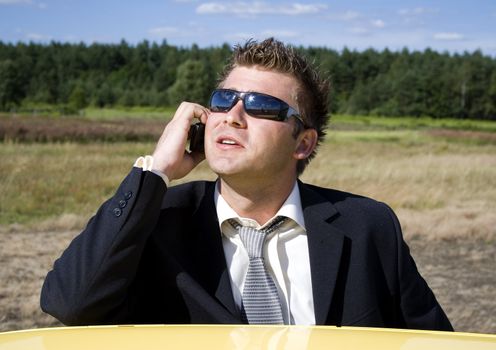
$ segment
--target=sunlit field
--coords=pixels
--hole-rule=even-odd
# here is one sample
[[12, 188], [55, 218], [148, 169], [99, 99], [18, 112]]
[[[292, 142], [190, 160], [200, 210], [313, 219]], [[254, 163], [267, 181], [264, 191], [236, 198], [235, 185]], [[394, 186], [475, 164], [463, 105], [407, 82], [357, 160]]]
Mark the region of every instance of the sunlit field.
[[[412, 119], [411, 124], [400, 124], [392, 119], [373, 118], [361, 122], [350, 117], [336, 117], [317, 155], [302, 176], [302, 181], [372, 197], [389, 204], [397, 214], [420, 270], [435, 292], [457, 330], [496, 333], [496, 303], [494, 299], [496, 240], [496, 133], [491, 124], [473, 122], [464, 129], [457, 124], [429, 126], [429, 121]], [[26, 142], [6, 137], [0, 144], [0, 254], [0, 278], [3, 282], [0, 288], [0, 330], [59, 325], [56, 321], [39, 311], [38, 300], [42, 281], [54, 260], [69, 242], [83, 227], [102, 202], [111, 196], [138, 156], [152, 153], [159, 130], [154, 123], [153, 131], [140, 142], [112, 142], [95, 140], [80, 142], [63, 140], [48, 142]], [[204, 163], [180, 182], [198, 179], [215, 180], [215, 176]], [[146, 120], [156, 120], [154, 115]]]
[[[488, 132], [439, 131], [427, 129], [373, 129], [367, 130], [330, 130], [316, 157], [302, 176], [303, 181], [369, 196], [387, 203], [395, 209], [402, 222], [406, 235], [422, 235], [431, 238], [462, 237], [480, 237], [491, 240], [495, 237], [496, 221], [496, 134]], [[21, 143], [5, 140], [0, 147], [0, 189], [4, 199], [0, 203], [0, 224], [3, 231], [34, 228], [41, 230], [66, 229], [79, 229], [101, 202], [110, 196], [127, 173], [138, 156], [152, 153], [155, 141], [141, 142], [79, 142]], [[216, 179], [205, 163], [181, 181], [196, 179]]]

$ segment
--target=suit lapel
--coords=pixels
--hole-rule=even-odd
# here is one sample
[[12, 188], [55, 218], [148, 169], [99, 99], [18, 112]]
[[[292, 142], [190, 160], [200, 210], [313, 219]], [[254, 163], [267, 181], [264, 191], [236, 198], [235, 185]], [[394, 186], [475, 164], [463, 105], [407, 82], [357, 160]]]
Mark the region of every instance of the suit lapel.
[[303, 211], [307, 233], [311, 270], [311, 274], [316, 324], [325, 324], [328, 318], [339, 272], [345, 238], [344, 233], [330, 223], [332, 217], [338, 214], [336, 208], [325, 198], [307, 186], [299, 182], [300, 193], [302, 201]]
[[[341, 230], [332, 225], [331, 219], [339, 214], [333, 204], [309, 187], [299, 182], [299, 186], [305, 223], [307, 231], [315, 314], [316, 324], [325, 324], [328, 318], [340, 269], [344, 246], [346, 237]], [[194, 248], [197, 258], [195, 263], [198, 267], [199, 274], [198, 278], [202, 280], [206, 290], [222, 304], [230, 314], [240, 320], [240, 314], [235, 304], [225, 258], [219, 226], [213, 198], [214, 184], [207, 183], [203, 196], [197, 209], [192, 218], [192, 230], [196, 236]]]
[[222, 239], [214, 203], [214, 192], [215, 184], [211, 183], [207, 183], [204, 193], [199, 206], [192, 218], [193, 226], [193, 231], [198, 232], [195, 248], [197, 256], [196, 263], [199, 268], [200, 274], [199, 278], [203, 281], [202, 285], [206, 286], [207, 291], [212, 295], [233, 315], [237, 316], [239, 313], [235, 304], [231, 287], [230, 279], [227, 267], [222, 243]]

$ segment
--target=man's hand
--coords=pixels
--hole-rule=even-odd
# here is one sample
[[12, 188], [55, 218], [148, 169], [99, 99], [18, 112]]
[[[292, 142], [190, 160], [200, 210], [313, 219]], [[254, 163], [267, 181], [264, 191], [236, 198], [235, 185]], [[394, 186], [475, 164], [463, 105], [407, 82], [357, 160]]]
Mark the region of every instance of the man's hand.
[[185, 148], [187, 143], [188, 133], [193, 119], [196, 118], [205, 124], [210, 113], [208, 109], [198, 104], [186, 102], [182, 102], [176, 111], [174, 117], [166, 126], [156, 146], [153, 156], [153, 169], [161, 172], [167, 176], [170, 180], [179, 179], [185, 176], [195, 168], [205, 157], [203, 153], [199, 152], [187, 152]]

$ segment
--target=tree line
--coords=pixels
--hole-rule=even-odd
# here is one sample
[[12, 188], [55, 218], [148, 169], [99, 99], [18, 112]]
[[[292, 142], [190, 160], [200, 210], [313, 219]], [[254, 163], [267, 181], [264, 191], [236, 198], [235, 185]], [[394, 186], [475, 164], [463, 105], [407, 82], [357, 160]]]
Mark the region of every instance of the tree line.
[[[119, 44], [75, 44], [52, 42], [48, 44], [30, 43], [4, 43], [0, 41], [0, 110], [6, 111], [27, 109], [36, 106], [62, 106], [71, 111], [77, 111], [89, 106], [101, 107], [116, 106], [173, 106], [184, 100], [206, 103], [211, 91], [215, 86], [218, 75], [231, 53], [231, 48], [226, 44], [218, 47], [200, 48], [194, 44], [190, 47], [179, 47], [170, 45], [165, 41], [161, 43], [140, 42], [134, 46], [122, 40]], [[395, 52], [387, 49], [380, 51], [370, 49], [363, 51], [344, 49], [340, 51], [318, 47], [298, 47], [331, 81], [332, 92], [329, 102], [330, 110], [335, 113], [394, 116], [428, 116], [436, 118], [467, 118], [496, 120], [496, 59], [477, 51], [460, 54], [441, 53], [428, 49], [422, 52], [405, 50]]]

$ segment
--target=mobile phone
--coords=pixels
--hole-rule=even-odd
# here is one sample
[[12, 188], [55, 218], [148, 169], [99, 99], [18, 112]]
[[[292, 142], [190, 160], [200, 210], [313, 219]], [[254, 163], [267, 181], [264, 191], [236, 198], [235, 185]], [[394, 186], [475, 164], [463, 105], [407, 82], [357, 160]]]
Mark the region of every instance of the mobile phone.
[[204, 140], [205, 128], [205, 124], [198, 122], [200, 123], [193, 124], [190, 128], [188, 135], [189, 143], [189, 151], [192, 152], [204, 152]]

